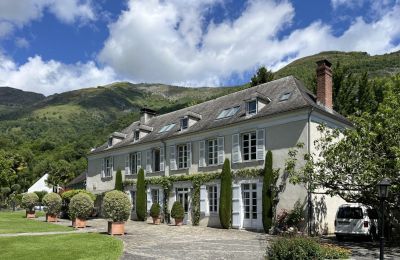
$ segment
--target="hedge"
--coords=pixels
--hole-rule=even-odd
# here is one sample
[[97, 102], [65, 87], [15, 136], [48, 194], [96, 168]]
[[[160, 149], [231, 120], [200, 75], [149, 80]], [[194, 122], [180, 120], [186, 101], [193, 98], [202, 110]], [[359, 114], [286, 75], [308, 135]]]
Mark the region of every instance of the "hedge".
[[136, 212], [138, 220], [143, 221], [146, 219], [147, 202], [146, 195], [145, 187], [144, 170], [141, 168], [139, 171], [137, 179], [137, 188], [136, 193], [137, 191], [136, 198]]
[[221, 187], [220, 196], [219, 215], [221, 226], [226, 229], [230, 228], [231, 226], [232, 203], [232, 177], [229, 159], [225, 159], [221, 175]]

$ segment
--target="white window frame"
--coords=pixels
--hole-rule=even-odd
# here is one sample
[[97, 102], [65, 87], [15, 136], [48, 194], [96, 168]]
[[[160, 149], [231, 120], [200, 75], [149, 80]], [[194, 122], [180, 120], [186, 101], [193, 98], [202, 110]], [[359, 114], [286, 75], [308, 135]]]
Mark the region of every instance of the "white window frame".
[[107, 178], [112, 177], [113, 169], [113, 160], [111, 156], [107, 157], [104, 160], [105, 168], [104, 166], [105, 171], [104, 176]]
[[[160, 204], [160, 190], [158, 189], [151, 189], [150, 194], [151, 192], [151, 201], [152, 203], [156, 203]], [[155, 199], [156, 197], [156, 201]]]
[[[212, 139], [208, 139], [207, 142], [207, 165], [214, 166], [214, 165], [218, 165], [218, 149], [218, 139], [216, 138]], [[211, 146], [210, 144], [211, 141]]]
[[134, 140], [135, 142], [140, 140], [140, 130], [135, 130], [134, 133]]
[[[258, 103], [257, 99], [253, 99], [246, 102], [246, 111], [247, 115], [252, 115], [257, 114], [258, 110]], [[250, 103], [252, 103], [255, 102], [255, 111], [251, 112], [250, 109]]]
[[130, 153], [129, 156], [129, 161], [130, 173], [131, 175], [136, 174], [138, 174], [138, 153], [140, 152], [133, 152], [135, 153]]
[[177, 145], [177, 163], [178, 169], [185, 169], [189, 167], [188, 162], [188, 158], [189, 154], [188, 145], [186, 144], [179, 144], [181, 145]]
[[[257, 160], [257, 132], [255, 131], [249, 131], [251, 132], [242, 133], [241, 136], [241, 144], [242, 160], [246, 162], [250, 161], [254, 161]], [[245, 136], [248, 136], [248, 151], [246, 154], [245, 149]], [[246, 155], [248, 155], [248, 159], [246, 161]], [[253, 152], [252, 153], [252, 148], [255, 151]], [[252, 137], [253, 134], [254, 136], [254, 138], [250, 138]], [[252, 146], [252, 141], [254, 142]]]
[[[184, 130], [188, 129], [189, 127], [189, 119], [188, 117], [184, 117], [180, 119], [180, 127], [181, 131]], [[186, 127], [184, 127], [184, 123], [182, 122], [186, 121]]]
[[208, 201], [208, 207], [209, 213], [218, 213], [219, 208], [218, 187], [217, 185], [208, 185], [207, 187], [207, 191], [208, 197], [207, 195]]

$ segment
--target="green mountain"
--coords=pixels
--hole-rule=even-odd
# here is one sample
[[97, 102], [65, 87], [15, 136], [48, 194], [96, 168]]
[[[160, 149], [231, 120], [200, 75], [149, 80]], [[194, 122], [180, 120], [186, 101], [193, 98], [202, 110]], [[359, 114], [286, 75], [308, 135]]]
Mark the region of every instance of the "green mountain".
[[32, 92], [28, 92], [8, 87], [0, 87], [0, 115], [15, 111], [31, 105], [40, 101], [46, 97], [44, 95]]

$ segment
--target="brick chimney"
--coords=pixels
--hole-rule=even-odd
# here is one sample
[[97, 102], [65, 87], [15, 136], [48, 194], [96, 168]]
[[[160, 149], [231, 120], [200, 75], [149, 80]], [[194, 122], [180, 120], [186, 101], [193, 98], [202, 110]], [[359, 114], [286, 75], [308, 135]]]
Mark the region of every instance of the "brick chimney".
[[332, 97], [333, 93], [332, 72], [331, 65], [332, 65], [328, 60], [324, 59], [317, 62], [317, 67], [316, 71], [317, 77], [317, 103], [324, 106], [329, 109], [333, 109], [333, 101]]

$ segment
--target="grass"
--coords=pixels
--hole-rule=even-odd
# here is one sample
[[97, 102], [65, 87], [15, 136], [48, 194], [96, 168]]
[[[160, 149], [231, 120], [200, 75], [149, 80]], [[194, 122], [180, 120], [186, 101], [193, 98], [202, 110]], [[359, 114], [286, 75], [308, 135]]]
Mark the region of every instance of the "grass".
[[[25, 211], [17, 211], [15, 212], [0, 212], [0, 234], [17, 233], [40, 232], [66, 231], [72, 231], [74, 228], [62, 226], [54, 224], [36, 220], [28, 219], [25, 218]], [[37, 216], [42, 216], [45, 214], [42, 212], [37, 212]]]
[[10, 259], [14, 260], [23, 259], [42, 259], [40, 260], [53, 259], [61, 260], [66, 259], [119, 259], [122, 253], [123, 247], [122, 241], [114, 237], [98, 234], [86, 233], [84, 234], [70, 234], [58, 235], [36, 236], [4, 237], [0, 238], [1, 252], [0, 259], [5, 260]]

